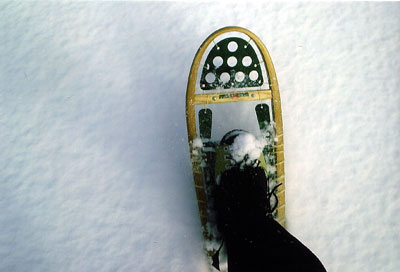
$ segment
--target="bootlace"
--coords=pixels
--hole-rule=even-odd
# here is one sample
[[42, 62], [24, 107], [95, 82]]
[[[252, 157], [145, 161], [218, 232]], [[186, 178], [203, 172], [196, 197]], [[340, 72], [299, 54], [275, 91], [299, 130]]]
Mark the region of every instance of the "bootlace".
[[[278, 198], [276, 194], [277, 190], [282, 184], [283, 183], [278, 183], [280, 184], [275, 185], [271, 191], [272, 192], [267, 192], [267, 205], [266, 212], [267, 216], [272, 218], [273, 217], [273, 213], [276, 209], [278, 205]], [[275, 205], [271, 206], [271, 197], [272, 197], [275, 199], [274, 204]]]

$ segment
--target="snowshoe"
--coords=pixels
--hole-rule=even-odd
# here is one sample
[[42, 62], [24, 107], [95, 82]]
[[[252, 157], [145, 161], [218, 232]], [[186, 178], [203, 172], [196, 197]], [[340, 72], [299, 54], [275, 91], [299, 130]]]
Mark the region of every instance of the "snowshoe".
[[221, 250], [222, 237], [217, 227], [216, 212], [216, 187], [223, 173], [234, 167], [243, 168], [252, 167], [261, 168], [265, 174], [269, 189], [265, 193], [273, 191], [276, 197], [270, 197], [271, 207], [277, 204], [276, 209], [271, 210], [271, 216], [283, 226], [285, 225], [284, 168], [282, 116], [279, 90], [274, 67], [266, 47], [256, 35], [246, 29], [238, 27], [225, 27], [213, 33], [203, 42], [195, 56], [189, 76], [186, 97], [186, 112], [188, 135], [194, 182], [199, 209], [201, 222], [205, 239], [205, 249], [210, 257]]

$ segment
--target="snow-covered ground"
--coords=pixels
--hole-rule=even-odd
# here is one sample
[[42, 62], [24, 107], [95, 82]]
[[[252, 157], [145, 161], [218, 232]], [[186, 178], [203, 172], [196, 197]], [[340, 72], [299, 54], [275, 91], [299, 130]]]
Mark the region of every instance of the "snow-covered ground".
[[0, 4], [0, 271], [203, 271], [205, 263], [202, 253], [202, 237], [189, 160], [184, 109], [187, 78], [191, 63], [198, 46], [210, 33], [223, 26], [236, 25], [248, 28], [265, 42], [274, 61], [281, 92], [285, 141], [287, 214], [288, 229], [316, 253], [329, 271], [400, 271], [400, 80], [400, 2], [276, 3], [255, 4], [162, 2], [4, 2]]

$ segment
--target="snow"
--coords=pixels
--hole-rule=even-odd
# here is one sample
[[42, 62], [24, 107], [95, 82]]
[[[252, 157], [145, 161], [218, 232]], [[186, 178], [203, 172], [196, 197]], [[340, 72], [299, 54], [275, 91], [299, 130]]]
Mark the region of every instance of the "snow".
[[201, 138], [197, 138], [193, 140], [193, 148], [201, 148], [203, 147], [203, 143]]
[[264, 148], [267, 144], [266, 138], [260, 137], [258, 138], [252, 134], [248, 133], [242, 133], [237, 136], [231, 146], [229, 146], [229, 152], [235, 162], [245, 161], [246, 164], [250, 164], [253, 160], [253, 162], [259, 158]]
[[[229, 25], [238, 25], [249, 29], [264, 41], [274, 62], [281, 92], [285, 150], [287, 229], [319, 256], [328, 271], [400, 271], [400, 201], [400, 89], [400, 6], [399, 2], [269, 3], [102, 2], [14, 2], [2, 1], [0, 7], [0, 271], [204, 271], [206, 264], [202, 251], [202, 235], [191, 171], [185, 119], [185, 92], [189, 70], [195, 53], [203, 40], [216, 29]], [[227, 133], [216, 127], [217, 136]], [[234, 119], [224, 121], [234, 124]]]

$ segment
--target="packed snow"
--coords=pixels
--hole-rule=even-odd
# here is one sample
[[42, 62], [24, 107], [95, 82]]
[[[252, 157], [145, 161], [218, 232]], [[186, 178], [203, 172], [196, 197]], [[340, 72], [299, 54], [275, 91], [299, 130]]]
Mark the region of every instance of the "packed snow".
[[229, 146], [229, 152], [235, 162], [240, 162], [244, 161], [246, 165], [252, 163], [259, 158], [264, 148], [267, 144], [267, 140], [263, 137], [256, 137], [250, 133], [244, 133], [238, 135], [235, 139], [232, 145]]
[[[266, 44], [275, 66], [281, 93], [284, 132], [287, 228], [319, 257], [329, 271], [400, 271], [400, 160], [400, 2], [271, 3], [153, 2], [109, 2], [1, 1], [0, 6], [0, 271], [205, 271], [207, 263], [202, 251], [202, 234], [191, 170], [185, 118], [185, 94], [188, 75], [193, 58], [199, 46], [209, 34], [224, 26], [237, 25], [250, 29]], [[235, 120], [229, 115], [215, 115], [215, 137], [222, 137], [227, 131], [218, 126], [222, 121], [234, 128]], [[241, 106], [233, 103], [236, 110], [243, 110]]]
[[203, 142], [201, 138], [197, 138], [193, 140], [193, 148], [202, 148], [203, 146]]

